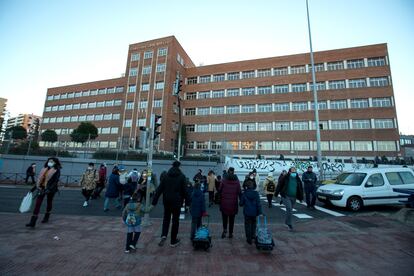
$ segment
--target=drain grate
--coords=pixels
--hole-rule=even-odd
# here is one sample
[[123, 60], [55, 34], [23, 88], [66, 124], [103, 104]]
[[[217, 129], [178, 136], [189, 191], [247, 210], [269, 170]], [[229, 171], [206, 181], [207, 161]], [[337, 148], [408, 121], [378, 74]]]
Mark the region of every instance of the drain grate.
[[346, 223], [353, 224], [351, 225], [356, 226], [360, 228], [367, 228], [378, 227], [378, 225], [364, 220], [360, 220], [356, 219], [355, 220], [349, 221]]

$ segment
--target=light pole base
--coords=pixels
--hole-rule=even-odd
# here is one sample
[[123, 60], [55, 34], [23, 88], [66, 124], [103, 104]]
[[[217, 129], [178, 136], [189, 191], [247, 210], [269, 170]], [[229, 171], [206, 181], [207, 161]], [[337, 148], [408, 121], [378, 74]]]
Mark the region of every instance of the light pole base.
[[153, 224], [150, 222], [150, 218], [148, 213], [144, 214], [144, 216], [142, 220], [141, 226], [146, 227], [146, 226], [150, 226]]

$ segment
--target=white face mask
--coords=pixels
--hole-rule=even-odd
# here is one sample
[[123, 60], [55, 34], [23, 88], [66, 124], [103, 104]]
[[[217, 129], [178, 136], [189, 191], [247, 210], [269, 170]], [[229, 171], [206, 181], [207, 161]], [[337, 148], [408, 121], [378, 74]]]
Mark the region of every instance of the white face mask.
[[254, 176], [252, 175], [251, 174], [250, 179], [254, 179]]
[[88, 170], [93, 170], [93, 167], [88, 167]]
[[50, 168], [54, 166], [56, 164], [54, 162], [50, 162], [49, 160], [48, 165], [49, 169]]

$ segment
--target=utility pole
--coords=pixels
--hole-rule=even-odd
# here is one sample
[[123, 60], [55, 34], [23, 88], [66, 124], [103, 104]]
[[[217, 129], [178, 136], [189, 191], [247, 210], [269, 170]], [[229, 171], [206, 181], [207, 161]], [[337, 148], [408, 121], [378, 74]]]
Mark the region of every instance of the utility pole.
[[322, 160], [321, 145], [320, 129], [319, 122], [318, 102], [316, 85], [316, 81], [315, 70], [313, 52], [311, 34], [310, 20], [309, 15], [308, 0], [306, 0], [307, 17], [308, 27], [309, 40], [310, 48], [310, 55], [312, 71], [313, 94], [314, 102], [315, 122], [317, 145], [317, 156], [319, 176], [319, 180], [322, 180], [323, 178]]
[[151, 225], [150, 221], [149, 220], [149, 214], [148, 212], [150, 204], [149, 205], [150, 198], [150, 194], [149, 189], [151, 184], [152, 178], [152, 166], [154, 138], [153, 129], [154, 131], [155, 123], [155, 115], [151, 112], [150, 119], [150, 126], [148, 130], [149, 134], [149, 145], [147, 157], [147, 168], [148, 174], [146, 192], [145, 208], [145, 212], [142, 224], [143, 226], [147, 226]]
[[181, 89], [180, 73], [177, 70], [176, 79], [176, 80], [173, 87], [173, 92], [177, 97], [178, 106], [179, 120], [178, 138], [177, 155], [177, 160], [180, 161], [182, 152], [181, 146], [182, 140], [182, 123], [181, 104], [181, 99], [179, 94]]

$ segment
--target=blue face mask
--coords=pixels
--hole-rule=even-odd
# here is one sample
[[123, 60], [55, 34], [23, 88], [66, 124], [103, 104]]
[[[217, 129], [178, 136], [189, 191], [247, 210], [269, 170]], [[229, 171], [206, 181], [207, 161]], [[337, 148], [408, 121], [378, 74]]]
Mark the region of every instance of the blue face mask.
[[296, 177], [297, 175], [297, 173], [291, 173], [291, 177]]

